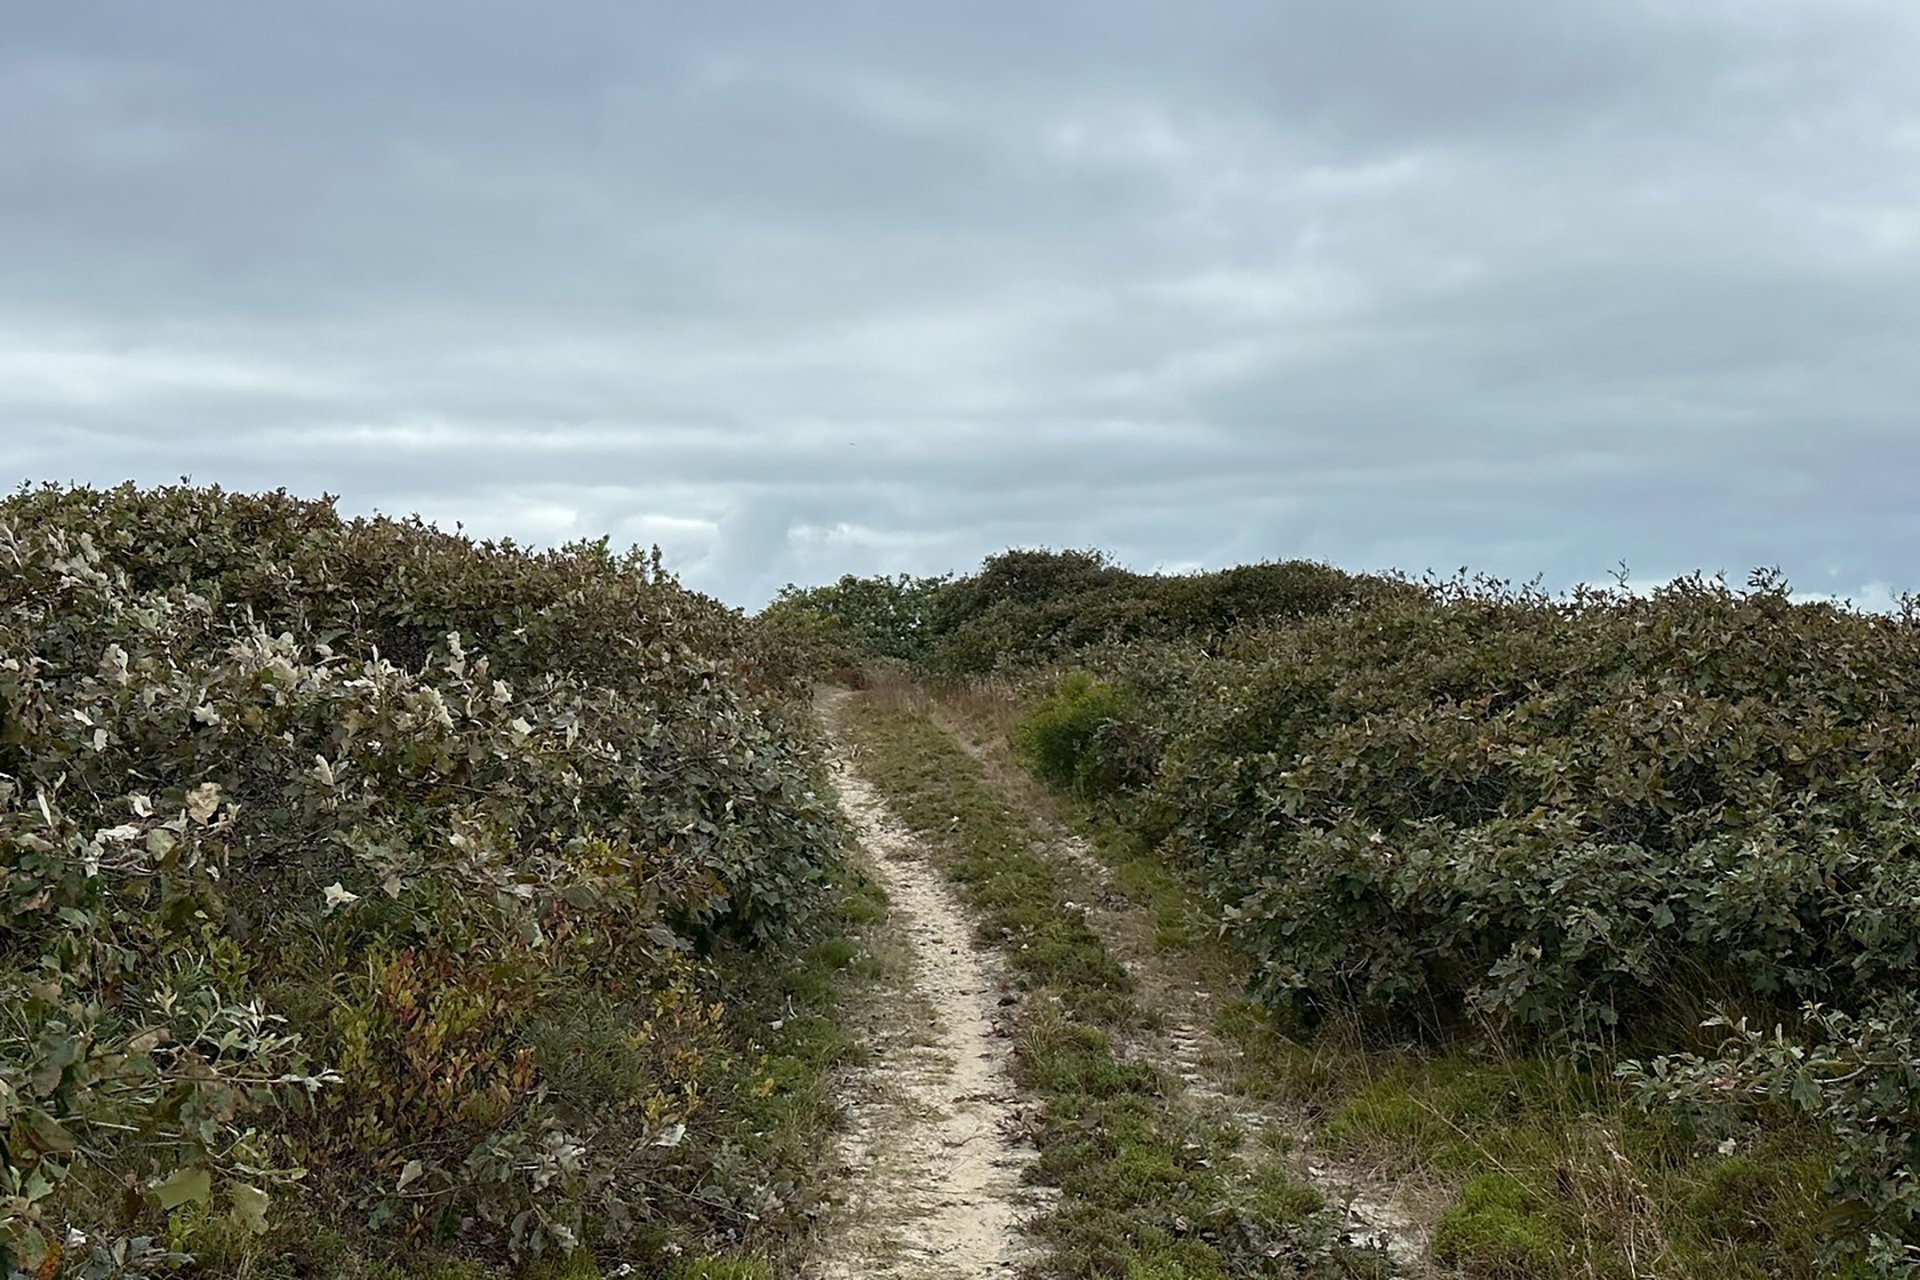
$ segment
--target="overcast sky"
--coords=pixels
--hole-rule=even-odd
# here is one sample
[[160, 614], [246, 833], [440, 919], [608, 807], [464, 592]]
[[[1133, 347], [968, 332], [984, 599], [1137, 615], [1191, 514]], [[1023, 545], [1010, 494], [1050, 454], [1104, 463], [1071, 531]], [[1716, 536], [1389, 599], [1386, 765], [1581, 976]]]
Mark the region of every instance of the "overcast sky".
[[0, 475], [16, 480], [196, 480], [340, 495], [345, 510], [408, 513], [541, 543], [590, 534], [661, 546], [690, 583], [751, 607], [785, 581], [967, 567], [1006, 545], [1098, 545], [1149, 569], [1309, 555], [1353, 568], [1474, 568], [1566, 586], [1628, 562], [1636, 579], [1779, 563], [1802, 588], [1876, 601], [1920, 581], [1920, 7], [1911, 0], [1193, 0], [912, 4], [201, 0], [0, 0]]

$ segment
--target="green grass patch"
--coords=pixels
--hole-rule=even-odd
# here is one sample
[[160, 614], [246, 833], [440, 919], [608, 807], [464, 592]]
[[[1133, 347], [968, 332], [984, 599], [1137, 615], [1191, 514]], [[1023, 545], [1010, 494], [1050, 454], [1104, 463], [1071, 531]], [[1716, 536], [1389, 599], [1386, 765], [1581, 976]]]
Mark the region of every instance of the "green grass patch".
[[708, 1257], [684, 1262], [671, 1271], [667, 1280], [772, 1280], [776, 1274], [771, 1265], [764, 1260]]
[[1484, 1174], [1467, 1183], [1455, 1205], [1443, 1217], [1433, 1243], [1434, 1260], [1492, 1280], [1518, 1280], [1566, 1274], [1562, 1262], [1569, 1255], [1567, 1244], [1545, 1203], [1525, 1183], [1510, 1174]]
[[1479, 1058], [1376, 1053], [1367, 1065], [1376, 1075], [1325, 1116], [1318, 1137], [1329, 1149], [1379, 1167], [1436, 1172], [1460, 1180], [1461, 1190], [1433, 1238], [1435, 1258], [1477, 1276], [1632, 1277], [1653, 1260], [1662, 1274], [1685, 1276], [1792, 1277], [1805, 1280], [1848, 1273], [1824, 1255], [1833, 1238], [1833, 1209], [1825, 1190], [1829, 1140], [1810, 1124], [1754, 1129], [1724, 1148], [1665, 1116], [1646, 1114], [1620, 1096], [1609, 1079], [1562, 1062], [1514, 1057]]

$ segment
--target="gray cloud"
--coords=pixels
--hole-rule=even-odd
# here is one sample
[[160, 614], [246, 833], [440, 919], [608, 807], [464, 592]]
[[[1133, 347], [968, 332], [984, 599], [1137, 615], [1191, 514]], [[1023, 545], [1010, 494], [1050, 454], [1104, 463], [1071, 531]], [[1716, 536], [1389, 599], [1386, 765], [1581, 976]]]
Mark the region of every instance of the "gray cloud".
[[1307, 554], [1362, 568], [1473, 567], [1566, 585], [1628, 560], [1639, 577], [1780, 563], [1809, 590], [1884, 598], [1910, 584], [1920, 534], [1905, 489], [1920, 457], [1920, 84], [1920, 13], [1893, 0], [1624, 0], [1620, 3], [1072, 2], [959, 6], [462, 2], [135, 6], [76, 0], [14, 14], [0, 57], [0, 475], [37, 480], [197, 479], [338, 493], [349, 510], [386, 509], [542, 542], [599, 534], [663, 546], [690, 581], [748, 605], [789, 579], [963, 567], [1007, 543], [1100, 544], [1145, 567]]

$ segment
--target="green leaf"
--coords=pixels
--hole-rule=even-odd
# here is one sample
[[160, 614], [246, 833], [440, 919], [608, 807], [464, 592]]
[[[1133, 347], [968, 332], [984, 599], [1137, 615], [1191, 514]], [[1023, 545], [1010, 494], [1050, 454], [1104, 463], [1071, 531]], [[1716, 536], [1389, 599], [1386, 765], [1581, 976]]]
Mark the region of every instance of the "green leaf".
[[57, 1035], [49, 1032], [42, 1035], [38, 1044], [40, 1058], [29, 1077], [29, 1086], [38, 1097], [49, 1097], [59, 1086], [66, 1069], [81, 1058], [84, 1046], [79, 1037], [71, 1035]]
[[185, 1203], [205, 1204], [211, 1200], [211, 1175], [205, 1168], [181, 1168], [152, 1189], [161, 1207], [169, 1211]]
[[264, 1234], [268, 1228], [267, 1213], [271, 1198], [266, 1191], [248, 1184], [236, 1184], [231, 1188], [232, 1206], [230, 1217], [236, 1226], [251, 1234]]
[[1791, 1098], [1805, 1111], [1810, 1113], [1817, 1110], [1822, 1100], [1822, 1094], [1818, 1083], [1810, 1073], [1802, 1072], [1795, 1079], [1790, 1091]]
[[17, 1259], [13, 1264], [19, 1270], [36, 1274], [53, 1248], [53, 1241], [35, 1226], [23, 1222], [16, 1228], [13, 1242]]

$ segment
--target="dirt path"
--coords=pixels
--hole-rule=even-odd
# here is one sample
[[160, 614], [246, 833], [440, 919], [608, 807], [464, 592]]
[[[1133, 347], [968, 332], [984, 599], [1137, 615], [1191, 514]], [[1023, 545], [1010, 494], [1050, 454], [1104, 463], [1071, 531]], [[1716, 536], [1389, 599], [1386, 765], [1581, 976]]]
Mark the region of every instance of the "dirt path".
[[[839, 1153], [849, 1184], [838, 1194], [843, 1210], [818, 1273], [820, 1280], [867, 1280], [871, 1277], [942, 1280], [1013, 1275], [1027, 1255], [1019, 1227], [1038, 1202], [1035, 1193], [1021, 1185], [1021, 1170], [1033, 1155], [1015, 1136], [1021, 1126], [1021, 1104], [1007, 1073], [1008, 1043], [996, 1023], [1006, 989], [988, 955], [974, 946], [972, 923], [922, 845], [895, 820], [841, 746], [835, 755], [834, 776], [842, 807], [860, 836], [859, 862], [886, 890], [891, 908], [884, 945], [896, 951], [891, 980], [877, 993], [865, 1016], [873, 1058], [848, 1080], [845, 1097], [850, 1124]], [[823, 706], [830, 727], [837, 702], [830, 697]]]
[[[1021, 1186], [1021, 1171], [1034, 1154], [1019, 1138], [1025, 1107], [1009, 1077], [1003, 1001], [1012, 996], [991, 954], [974, 945], [974, 924], [942, 872], [861, 774], [836, 719], [851, 695], [835, 690], [822, 694], [821, 716], [838, 741], [832, 763], [841, 806], [860, 837], [856, 859], [889, 895], [889, 921], [878, 946], [893, 952], [885, 981], [855, 1029], [872, 1048], [871, 1060], [847, 1081], [843, 1096], [850, 1122], [839, 1153], [847, 1180], [816, 1280], [941, 1280], [1014, 1275], [1031, 1255], [1020, 1228], [1042, 1205], [1045, 1192]], [[1234, 1087], [1240, 1052], [1213, 1032], [1215, 1006], [1225, 993], [1221, 974], [1194, 972], [1155, 945], [1153, 920], [1113, 888], [1111, 873], [1082, 838], [1057, 825], [1024, 776], [937, 712], [943, 728], [985, 767], [988, 780], [1047, 834], [1040, 852], [1054, 860], [1079, 888], [1079, 910], [1138, 983], [1137, 996], [1159, 1025], [1115, 1046], [1119, 1054], [1149, 1060], [1181, 1081], [1191, 1101], [1286, 1160], [1344, 1214], [1343, 1233], [1355, 1244], [1382, 1247], [1409, 1276], [1427, 1275], [1426, 1213], [1408, 1199], [1415, 1191], [1317, 1156], [1306, 1145], [1303, 1123], [1283, 1107], [1241, 1095]]]
[[1412, 1203], [1412, 1191], [1335, 1161], [1307, 1146], [1305, 1125], [1286, 1108], [1233, 1091], [1241, 1052], [1212, 1031], [1221, 993], [1213, 986], [1194, 981], [1154, 947], [1152, 923], [1135, 907], [1110, 889], [1111, 875], [1081, 836], [1056, 831], [1050, 854], [1082, 877], [1095, 901], [1086, 907], [1089, 923], [1136, 979], [1142, 1004], [1157, 1016], [1159, 1028], [1135, 1038], [1125, 1051], [1170, 1071], [1185, 1084], [1188, 1095], [1216, 1117], [1256, 1139], [1280, 1139], [1278, 1145], [1291, 1151], [1294, 1171], [1310, 1183], [1342, 1214], [1341, 1232], [1351, 1244], [1382, 1249], [1409, 1274], [1424, 1275], [1429, 1233], [1422, 1224], [1433, 1216]]
[[1147, 1060], [1181, 1080], [1189, 1097], [1218, 1120], [1288, 1152], [1295, 1173], [1315, 1186], [1342, 1216], [1341, 1231], [1353, 1244], [1381, 1249], [1408, 1275], [1425, 1276], [1434, 1205], [1423, 1203], [1425, 1189], [1386, 1180], [1311, 1150], [1302, 1119], [1281, 1105], [1245, 1096], [1234, 1089], [1241, 1053], [1212, 1031], [1220, 1001], [1229, 991], [1227, 975], [1195, 971], [1156, 946], [1154, 921], [1113, 887], [1113, 875], [1084, 838], [1059, 826], [1032, 780], [936, 706], [928, 706], [933, 719], [981, 765], [988, 779], [1047, 836], [1042, 851], [1077, 884], [1088, 923], [1136, 981], [1140, 1004], [1154, 1014], [1159, 1026], [1118, 1046], [1123, 1055]]

